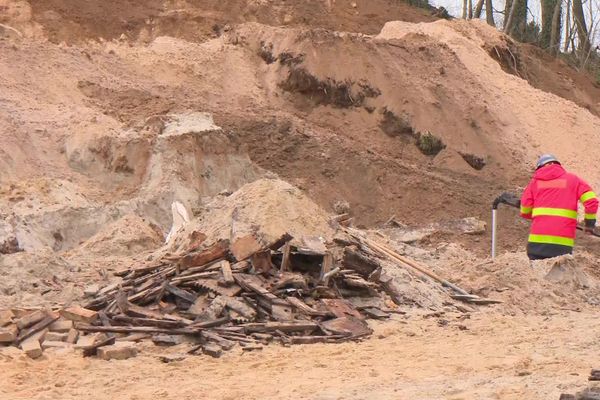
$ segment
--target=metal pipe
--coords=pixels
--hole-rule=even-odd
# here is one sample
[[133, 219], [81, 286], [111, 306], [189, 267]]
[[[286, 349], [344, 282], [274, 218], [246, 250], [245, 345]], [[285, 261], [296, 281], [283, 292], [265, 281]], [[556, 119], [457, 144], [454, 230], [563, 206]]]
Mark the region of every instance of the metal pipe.
[[495, 259], [496, 251], [496, 215], [497, 211], [494, 207], [492, 210], [492, 234], [491, 253], [491, 257], [493, 261]]

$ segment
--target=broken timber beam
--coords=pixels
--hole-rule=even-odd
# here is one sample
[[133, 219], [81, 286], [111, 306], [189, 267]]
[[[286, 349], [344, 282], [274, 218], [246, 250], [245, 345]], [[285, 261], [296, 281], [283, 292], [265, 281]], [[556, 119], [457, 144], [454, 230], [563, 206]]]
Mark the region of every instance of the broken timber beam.
[[289, 241], [288, 240], [283, 247], [282, 254], [282, 258], [280, 270], [282, 272], [289, 271], [290, 269], [290, 259], [291, 245]]
[[442, 286], [448, 287], [460, 294], [465, 295], [469, 295], [469, 293], [459, 287], [440, 277], [414, 261], [402, 256], [393, 250], [366, 237], [353, 228], [346, 228], [345, 231], [360, 242], [364, 243], [370, 248], [394, 260], [401, 265], [410, 267], [415, 270], [442, 284]]
[[133, 326], [129, 327], [125, 326], [112, 326], [108, 327], [88, 325], [80, 325], [76, 325], [76, 329], [86, 332], [101, 332], [124, 333], [161, 333], [177, 335], [195, 335], [199, 333], [202, 328], [196, 328], [192, 329], [186, 328], [172, 328], [174, 329], [157, 327], [139, 326]]
[[224, 258], [229, 250], [229, 240], [219, 240], [219, 241], [205, 249], [200, 252], [189, 254], [183, 257], [180, 262], [180, 271], [196, 266], [199, 266], [207, 264], [220, 258]]
[[235, 283], [230, 263], [226, 260], [224, 260], [218, 265], [220, 266], [223, 277], [223, 282], [225, 286], [229, 286]]
[[38, 332], [41, 331], [50, 325], [60, 317], [55, 314], [49, 314], [40, 321], [35, 324], [29, 328], [20, 332], [15, 341], [15, 344], [19, 344], [28, 338], [32, 336]]
[[183, 289], [181, 289], [171, 284], [166, 283], [168, 284], [165, 285], [165, 290], [170, 293], [188, 302], [189, 303], [194, 303], [198, 297], [196, 294], [187, 291]]
[[246, 324], [242, 325], [247, 333], [256, 333], [273, 332], [278, 330], [284, 332], [290, 332], [311, 331], [318, 328], [320, 326], [316, 323], [306, 321], [308, 322], [280, 322], [254, 323]]

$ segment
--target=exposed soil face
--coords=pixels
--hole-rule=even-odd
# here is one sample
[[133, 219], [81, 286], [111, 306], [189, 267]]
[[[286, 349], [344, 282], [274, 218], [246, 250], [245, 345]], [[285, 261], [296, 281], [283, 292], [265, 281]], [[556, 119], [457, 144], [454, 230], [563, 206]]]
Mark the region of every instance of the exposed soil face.
[[158, 36], [168, 35], [192, 41], [201, 41], [218, 36], [229, 25], [250, 21], [277, 26], [281, 25], [321, 27], [328, 29], [376, 34], [387, 20], [402, 20], [412, 22], [435, 21], [430, 10], [415, 8], [400, 0], [320, 0], [312, 2], [288, 2], [268, 0], [232, 0], [220, 1], [208, 0], [174, 1], [153, 0], [149, 1], [131, 0], [126, 2], [118, 1], [94, 1], [82, 3], [72, 0], [37, 0], [30, 2], [33, 20], [43, 27], [44, 32], [51, 41], [73, 43], [101, 38], [107, 40], [117, 39], [124, 35], [129, 40], [149, 41]]
[[600, 86], [587, 74], [577, 72], [563, 61], [552, 56], [538, 47], [532, 45], [516, 43], [506, 38], [507, 47], [501, 48], [494, 46], [489, 49], [490, 56], [499, 62], [505, 72], [512, 74], [526, 80], [534, 87], [572, 101], [582, 107], [587, 109], [598, 117], [600, 110]]

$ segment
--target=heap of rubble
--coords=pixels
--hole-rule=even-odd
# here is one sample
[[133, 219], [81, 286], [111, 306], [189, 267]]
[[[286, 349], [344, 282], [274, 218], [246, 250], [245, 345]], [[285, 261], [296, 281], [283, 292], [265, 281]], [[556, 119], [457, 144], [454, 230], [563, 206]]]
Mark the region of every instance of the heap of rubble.
[[[405, 268], [411, 268], [412, 262], [381, 245], [345, 230], [346, 234], [327, 246], [318, 238], [302, 238], [300, 245], [292, 245], [292, 237], [287, 234], [269, 242], [256, 233], [232, 241], [220, 240], [207, 245], [205, 235], [198, 233], [189, 248], [181, 254], [166, 254], [144, 265], [117, 272], [120, 281], [102, 288], [88, 288], [89, 302], [82, 307], [77, 306], [53, 310], [5, 310], [0, 315], [0, 343], [18, 345], [32, 358], [38, 357], [44, 348], [73, 346], [82, 349], [85, 355], [97, 355], [102, 358], [126, 358], [135, 354], [135, 347], [126, 345], [149, 338], [158, 345], [178, 344], [181, 336], [191, 337], [195, 344], [189, 353], [201, 352], [217, 357], [237, 344], [245, 350], [253, 350], [273, 341], [285, 344], [302, 344], [356, 340], [370, 335], [372, 331], [366, 322], [366, 318], [387, 318], [397, 305], [410, 303], [393, 280], [385, 274], [382, 259], [395, 262]], [[482, 304], [481, 300], [427, 272], [426, 274], [457, 292], [451, 296], [464, 301]], [[422, 275], [423, 267], [412, 265]]]

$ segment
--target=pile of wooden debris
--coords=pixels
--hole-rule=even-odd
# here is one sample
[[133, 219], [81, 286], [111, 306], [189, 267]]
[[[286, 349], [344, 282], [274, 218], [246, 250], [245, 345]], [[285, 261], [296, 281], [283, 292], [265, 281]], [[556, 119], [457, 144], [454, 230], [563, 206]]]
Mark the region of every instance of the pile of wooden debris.
[[254, 350], [272, 341], [288, 344], [301, 344], [354, 340], [367, 336], [372, 332], [365, 321], [369, 318], [388, 318], [395, 304], [407, 304], [406, 298], [391, 278], [384, 273], [381, 260], [386, 259], [430, 277], [455, 291], [452, 297], [475, 303], [485, 302], [430, 273], [422, 267], [381, 244], [371, 241], [355, 230], [343, 229], [344, 235], [327, 247], [317, 238], [304, 238], [301, 245], [291, 245], [291, 236], [286, 234], [276, 240], [266, 241], [258, 235], [245, 236], [231, 243], [225, 239], [205, 246], [205, 236], [199, 233], [196, 241], [182, 254], [169, 254], [147, 264], [119, 272], [120, 281], [103, 288], [88, 289], [91, 300], [82, 307], [71, 307], [58, 310], [6, 311], [0, 314], [0, 343], [18, 345], [32, 357], [40, 356], [43, 348], [72, 346], [83, 349], [85, 355], [97, 354], [103, 358], [125, 358], [136, 353], [126, 344], [148, 338], [160, 345], [178, 344], [182, 336], [191, 337], [195, 344], [189, 353], [202, 352], [216, 357], [238, 344], [245, 350]]
[[581, 391], [575, 394], [566, 394], [564, 393], [560, 395], [560, 400], [600, 400], [600, 388], [597, 384], [598, 381], [600, 381], [600, 369], [592, 369], [588, 380], [592, 382], [588, 387]]

